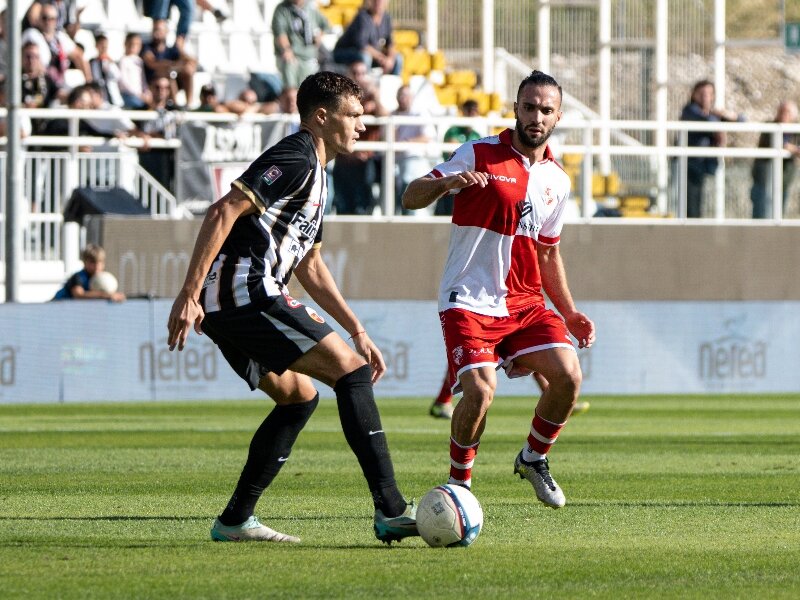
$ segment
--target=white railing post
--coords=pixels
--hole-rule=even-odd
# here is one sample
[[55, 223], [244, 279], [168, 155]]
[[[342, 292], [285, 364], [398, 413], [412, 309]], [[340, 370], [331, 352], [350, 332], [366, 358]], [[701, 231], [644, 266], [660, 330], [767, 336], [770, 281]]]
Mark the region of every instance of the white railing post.
[[438, 0], [426, 0], [426, 48], [429, 53], [434, 53], [438, 51]]
[[494, 0], [483, 0], [482, 7], [482, 88], [485, 93], [491, 93], [495, 91], [494, 84], [494, 45], [495, 41], [494, 30], [495, 25], [494, 10], [495, 5]]
[[583, 137], [584, 153], [582, 161], [581, 178], [581, 213], [584, 218], [592, 217], [589, 214], [589, 208], [593, 199], [592, 189], [593, 169], [593, 156], [592, 152], [593, 142], [593, 123], [587, 122], [583, 130]]
[[661, 150], [657, 158], [657, 204], [659, 213], [664, 216], [668, 210], [669, 161], [666, 151], [668, 144], [668, 133], [665, 125], [668, 120], [668, 81], [669, 77], [668, 68], [668, 19], [669, 15], [668, 0], [657, 0], [656, 17], [656, 121], [658, 125], [655, 137], [656, 146]]
[[385, 217], [393, 216], [395, 213], [396, 202], [395, 193], [395, 167], [396, 157], [394, 148], [395, 136], [396, 132], [393, 118], [389, 116], [387, 124], [384, 127], [385, 137], [387, 146], [384, 153], [383, 162], [382, 184], [383, 192], [383, 203], [382, 210]]
[[599, 110], [601, 119], [599, 144], [601, 148], [599, 165], [601, 174], [605, 176], [611, 172], [611, 165], [610, 156], [607, 149], [610, 145], [610, 130], [607, 123], [611, 116], [611, 0], [601, 0], [599, 8], [599, 78], [598, 82], [599, 104]]
[[538, 69], [546, 73], [550, 74], [551, 36], [551, 9], [550, 0], [540, 0], [537, 17], [538, 39], [537, 47], [538, 57]]
[[[681, 155], [678, 161], [679, 166], [678, 171], [677, 200], [677, 217], [681, 219], [687, 218], [687, 198], [688, 176], [688, 157], [685, 155]], [[683, 130], [679, 132], [679, 146], [682, 148], [688, 148], [688, 131]]]

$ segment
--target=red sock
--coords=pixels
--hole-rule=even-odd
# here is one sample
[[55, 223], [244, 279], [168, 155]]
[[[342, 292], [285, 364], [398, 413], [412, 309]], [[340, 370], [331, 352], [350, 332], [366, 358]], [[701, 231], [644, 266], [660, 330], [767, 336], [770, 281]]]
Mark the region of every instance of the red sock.
[[452, 396], [449, 376], [446, 376], [444, 380], [441, 388], [436, 398], [435, 403], [438, 404], [450, 404]]
[[464, 447], [460, 445], [451, 438], [450, 443], [450, 457], [451, 461], [450, 476], [448, 482], [450, 484], [462, 485], [469, 488], [471, 487], [471, 474], [472, 468], [478, 449], [479, 441], [472, 445]]
[[[527, 440], [528, 447], [531, 452], [542, 456], [546, 455], [556, 440], [565, 423], [554, 423], [546, 420], [535, 414]], [[523, 453], [523, 459], [527, 459]]]

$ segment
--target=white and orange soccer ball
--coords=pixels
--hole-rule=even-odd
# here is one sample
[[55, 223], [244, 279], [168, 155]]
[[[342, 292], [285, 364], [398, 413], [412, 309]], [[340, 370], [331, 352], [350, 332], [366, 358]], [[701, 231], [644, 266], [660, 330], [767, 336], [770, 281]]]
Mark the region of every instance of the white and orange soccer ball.
[[423, 496], [419, 503], [416, 514], [418, 531], [423, 539], [429, 546], [438, 547], [469, 546], [476, 540], [481, 530], [483, 522], [483, 510], [476, 497], [469, 490], [460, 486], [447, 484], [435, 487]]

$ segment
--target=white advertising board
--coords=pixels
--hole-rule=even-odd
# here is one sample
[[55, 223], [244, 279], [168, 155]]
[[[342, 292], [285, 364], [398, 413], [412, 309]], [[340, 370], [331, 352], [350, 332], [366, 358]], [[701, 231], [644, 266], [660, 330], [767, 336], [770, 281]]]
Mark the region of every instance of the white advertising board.
[[[0, 403], [34, 403], [256, 398], [232, 371], [209, 338], [192, 333], [184, 352], [169, 352], [166, 346], [166, 323], [171, 300], [132, 300], [118, 305], [100, 301], [70, 301], [42, 304], [0, 304]], [[579, 307], [597, 323], [598, 341], [592, 349], [578, 352], [584, 372], [584, 394], [639, 394], [800, 392], [800, 373], [796, 340], [800, 339], [800, 302], [585, 302]], [[437, 393], [445, 370], [444, 348], [434, 301], [353, 301], [351, 305], [385, 355], [389, 371], [376, 387], [377, 396], [432, 396]], [[535, 390], [529, 378], [510, 381], [500, 372], [498, 394], [527, 395]], [[322, 397], [332, 397], [332, 390], [319, 384]]]

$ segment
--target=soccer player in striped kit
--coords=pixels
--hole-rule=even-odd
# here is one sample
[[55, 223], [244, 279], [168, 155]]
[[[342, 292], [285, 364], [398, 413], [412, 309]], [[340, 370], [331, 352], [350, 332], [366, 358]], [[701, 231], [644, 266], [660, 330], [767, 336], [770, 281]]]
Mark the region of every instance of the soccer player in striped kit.
[[[304, 79], [296, 98], [302, 128], [265, 151], [232, 185], [232, 190], [210, 207], [199, 232], [185, 281], [168, 319], [169, 349], [183, 349], [191, 328], [210, 337], [239, 376], [251, 387], [266, 392], [277, 404], [254, 435], [245, 467], [228, 505], [212, 525], [211, 538], [220, 541], [262, 541], [299, 542], [297, 538], [262, 525], [254, 515], [255, 504], [290, 455], [293, 444], [319, 401], [311, 377], [334, 388], [344, 434], [362, 469], [374, 502], [374, 535], [386, 543], [416, 534], [415, 506], [406, 502], [397, 487], [386, 439], [371, 387], [387, 370], [382, 355], [340, 293], [321, 255], [322, 222], [327, 194], [325, 164], [341, 153], [351, 153], [363, 127], [360, 88], [348, 77], [324, 71]], [[293, 272], [313, 300], [347, 330], [357, 352], [353, 351], [316, 311], [289, 296], [287, 285]]]
[[[521, 82], [514, 107], [516, 126], [497, 135], [465, 143], [448, 160], [434, 168], [430, 174], [411, 183], [403, 196], [404, 208], [422, 209], [446, 194], [455, 194], [449, 251], [439, 295], [439, 308], [453, 389], [464, 394], [452, 413], [450, 453], [451, 465], [449, 482], [471, 488], [472, 469], [497, 383], [496, 369], [503, 367], [509, 377], [537, 374], [547, 381], [535, 409], [527, 440], [514, 462], [514, 472], [531, 483], [539, 500], [555, 509], [565, 504], [564, 494], [550, 473], [547, 455], [578, 398], [582, 375], [570, 332], [582, 348], [591, 346], [595, 339], [595, 324], [576, 308], [570, 292], [558, 246], [570, 181], [567, 175], [556, 162], [546, 142], [561, 117], [562, 91], [555, 78], [536, 70]], [[549, 297], [559, 314], [546, 308], [543, 292]]]

